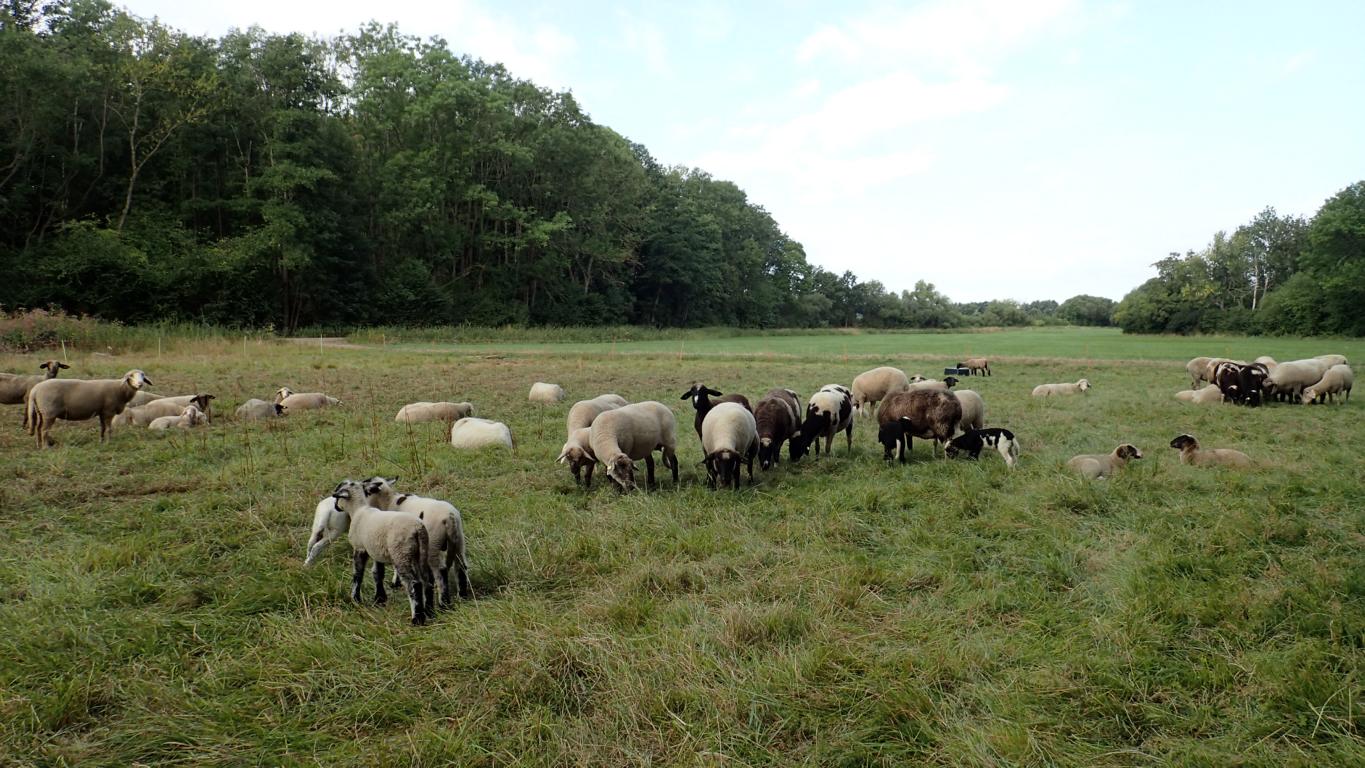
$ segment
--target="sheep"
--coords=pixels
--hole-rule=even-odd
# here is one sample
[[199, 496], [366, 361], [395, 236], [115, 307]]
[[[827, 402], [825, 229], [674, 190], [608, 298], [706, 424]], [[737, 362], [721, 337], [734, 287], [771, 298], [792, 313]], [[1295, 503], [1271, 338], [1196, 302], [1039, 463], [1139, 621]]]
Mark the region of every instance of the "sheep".
[[[473, 593], [468, 574], [465, 538], [461, 512], [447, 501], [409, 494], [400, 494], [395, 487], [399, 479], [374, 476], [363, 482], [367, 500], [375, 508], [401, 512], [418, 517], [427, 530], [429, 541], [429, 561], [431, 575], [439, 582], [441, 605], [448, 607], [451, 603], [449, 573], [451, 566], [455, 566], [457, 590], [462, 599], [473, 599]], [[432, 594], [429, 590], [425, 596], [429, 605], [432, 601]], [[398, 587], [397, 574], [390, 586]]]
[[1014, 434], [1008, 429], [995, 427], [991, 428], [967, 430], [964, 434], [951, 440], [944, 451], [949, 458], [954, 458], [963, 453], [967, 454], [972, 460], [977, 460], [983, 448], [988, 446], [996, 449], [1003, 458], [1008, 468], [1015, 468], [1019, 454], [1019, 446]]
[[751, 485], [753, 481], [753, 463], [758, 447], [756, 420], [754, 415], [738, 403], [719, 403], [708, 412], [703, 424], [702, 444], [708, 476], [708, 485], [713, 488], [731, 485], [735, 491], [739, 490], [741, 481], [740, 464], [743, 460], [747, 464]]
[[939, 380], [919, 378], [919, 380], [910, 383], [908, 390], [910, 391], [923, 390], [948, 391], [960, 381], [954, 376], [945, 376], [944, 380]]
[[1329, 367], [1322, 361], [1314, 359], [1308, 359], [1280, 363], [1272, 374], [1265, 379], [1266, 389], [1280, 399], [1298, 400], [1304, 388], [1311, 386], [1321, 379]]
[[1329, 368], [1339, 365], [1345, 365], [1349, 363], [1346, 356], [1338, 354], [1326, 354], [1313, 357], [1313, 359], [1323, 361]]
[[422, 401], [405, 405], [397, 412], [394, 421], [398, 423], [422, 423], [439, 421], [450, 423], [473, 415], [474, 408], [469, 402], [432, 402]]
[[286, 409], [282, 404], [267, 402], [263, 400], [253, 398], [248, 400], [236, 409], [235, 416], [242, 420], [256, 420], [281, 417], [285, 415]]
[[216, 396], [200, 393], [202, 394], [168, 397], [163, 397], [141, 406], [130, 406], [113, 419], [113, 424], [119, 426], [146, 426], [158, 418], [168, 416], [176, 417], [180, 415], [186, 406], [193, 404], [210, 420], [211, 402]]
[[1278, 365], [1274, 358], [1270, 356], [1259, 356], [1253, 362], [1253, 364], [1263, 366], [1267, 373], [1273, 372]]
[[1068, 395], [1087, 392], [1092, 386], [1088, 380], [1083, 378], [1074, 383], [1040, 384], [1032, 390], [1032, 397], [1045, 397], [1059, 395]]
[[1182, 434], [1170, 441], [1170, 447], [1180, 450], [1180, 463], [1195, 466], [1212, 466], [1217, 465], [1239, 467], [1249, 467], [1252, 463], [1250, 459], [1245, 453], [1232, 449], [1201, 449], [1197, 439], [1189, 434]]
[[739, 403], [752, 412], [752, 408], [747, 398], [741, 394], [734, 394], [726, 395], [699, 382], [694, 382], [690, 389], [681, 395], [680, 400], [691, 400], [696, 413], [694, 420], [694, 427], [699, 439], [702, 433], [702, 426], [705, 416], [714, 405], [719, 402], [732, 402]]
[[878, 415], [879, 424], [878, 441], [884, 446], [884, 459], [891, 460], [894, 449], [900, 462], [904, 463], [906, 454], [913, 449], [912, 438], [934, 439], [933, 450], [935, 456], [939, 444], [946, 445], [954, 435], [963, 419], [963, 407], [954, 393], [937, 390], [914, 390], [888, 397]]
[[571, 407], [566, 419], [566, 433], [571, 433], [578, 429], [590, 426], [597, 416], [604, 412], [624, 406], [628, 404], [624, 397], [614, 394], [604, 394], [592, 399], [578, 401]]
[[819, 437], [825, 437], [825, 452], [832, 455], [832, 441], [839, 430], [846, 433], [848, 448], [851, 454], [853, 425], [853, 395], [849, 388], [836, 384], [829, 384], [811, 396], [808, 401], [805, 420], [789, 442], [789, 453], [792, 461], [798, 461], [814, 444], [816, 455], [820, 453]]
[[130, 402], [127, 407], [140, 407], [156, 400], [162, 399], [167, 396], [143, 390], [138, 392]]
[[889, 394], [908, 390], [911, 382], [903, 371], [895, 367], [883, 366], [863, 372], [853, 379], [851, 391], [854, 412], [863, 416], [872, 417], [875, 413], [877, 404]]
[[111, 427], [113, 417], [120, 413], [136, 392], [151, 383], [145, 373], [137, 368], [129, 371], [120, 379], [93, 380], [49, 379], [36, 384], [30, 392], [27, 407], [30, 432], [34, 434], [39, 448], [52, 445], [50, 431], [58, 419], [77, 421], [98, 417], [100, 422], [100, 438], [103, 443]]
[[360, 482], [348, 479], [340, 483], [332, 493], [334, 509], [349, 519], [348, 537], [354, 550], [351, 599], [357, 603], [361, 602], [361, 588], [367, 561], [373, 557], [376, 589], [376, 605], [386, 603], [383, 572], [385, 563], [393, 565], [408, 594], [412, 624], [421, 626], [434, 612], [434, 606], [427, 604], [426, 593], [429, 588], [428, 566], [430, 545], [428, 532], [422, 521], [414, 516], [401, 512], [376, 509], [367, 503], [364, 486]]
[[653, 451], [660, 449], [664, 466], [671, 469], [674, 485], [678, 482], [678, 460], [676, 454], [676, 419], [667, 406], [655, 401], [644, 401], [604, 412], [595, 419], [591, 428], [591, 451], [605, 465], [608, 478], [623, 492], [635, 489], [634, 461], [644, 459], [647, 469], [646, 488], [655, 483]]
[[1126, 466], [1129, 461], [1143, 458], [1142, 454], [1136, 446], [1126, 443], [1120, 445], [1110, 454], [1077, 455], [1066, 462], [1067, 467], [1088, 479], [1097, 479], [1113, 475]]
[[461, 449], [477, 449], [492, 446], [505, 447], [511, 449], [515, 447], [509, 427], [504, 423], [487, 419], [472, 417], [457, 420], [451, 427], [450, 442], [453, 447]]
[[281, 387], [275, 394], [275, 402], [284, 405], [290, 413], [298, 411], [318, 409], [334, 406], [339, 406], [343, 404], [339, 399], [320, 393], [296, 393], [287, 387]]
[[561, 402], [565, 396], [565, 392], [563, 388], [557, 384], [541, 382], [535, 382], [531, 387], [528, 396], [529, 401], [546, 405]]
[[591, 437], [590, 426], [601, 413], [624, 406], [628, 402], [622, 397], [615, 394], [604, 394], [590, 400], [579, 401], [572, 406], [566, 419], [567, 439], [556, 462], [568, 464], [574, 476], [576, 485], [584, 485], [583, 470], [586, 469], [586, 487], [590, 488], [592, 475], [595, 468], [596, 458], [591, 449]]
[[1216, 387], [1206, 387], [1198, 390], [1184, 390], [1176, 393], [1175, 398], [1180, 401], [1198, 404], [1213, 404], [1222, 403], [1225, 398], [1223, 392]]
[[1265, 366], [1260, 364], [1244, 365], [1229, 361], [1218, 364], [1215, 370], [1214, 383], [1218, 390], [1229, 400], [1234, 403], [1253, 407], [1261, 405], [1263, 394], [1263, 385], [1267, 374]]
[[777, 388], [766, 393], [755, 408], [756, 427], [759, 441], [758, 456], [760, 468], [766, 471], [779, 462], [783, 443], [799, 434], [801, 406], [800, 399], [793, 390]]
[[53, 360], [48, 360], [40, 364], [39, 369], [46, 370], [46, 374], [18, 374], [0, 373], [0, 404], [24, 404], [23, 427], [26, 431], [28, 427], [28, 410], [26, 406], [26, 398], [33, 387], [41, 381], [57, 378], [60, 370], [70, 368], [67, 364]]
[[961, 406], [962, 413], [960, 421], [956, 431], [966, 432], [974, 429], [978, 430], [984, 427], [986, 412], [986, 407], [984, 401], [978, 393], [972, 390], [958, 390], [954, 392]]
[[1204, 379], [1204, 373], [1211, 358], [1207, 357], [1196, 357], [1187, 362], [1186, 368], [1191, 380], [1191, 390], [1199, 390]]
[[1343, 401], [1348, 401], [1353, 384], [1353, 371], [1350, 366], [1343, 364], [1332, 365], [1319, 381], [1303, 390], [1301, 396], [1302, 403], [1306, 404], [1316, 401], [1321, 402], [1330, 401], [1335, 402], [1335, 394], [1345, 392]]
[[207, 424], [208, 422], [206, 414], [193, 403], [184, 407], [178, 416], [164, 416], [156, 418], [147, 425], [150, 430], [165, 430], [173, 428], [186, 429]]
[[991, 372], [989, 366], [988, 359], [983, 357], [969, 358], [957, 364], [958, 369], [966, 368], [970, 371], [969, 375], [974, 375], [978, 372], [982, 375], [990, 376]]
[[1218, 366], [1224, 363], [1235, 363], [1239, 365], [1246, 365], [1245, 361], [1234, 360], [1228, 358], [1212, 357], [1209, 358], [1204, 370], [1201, 375], [1202, 380], [1212, 383], [1215, 383], [1215, 376]]

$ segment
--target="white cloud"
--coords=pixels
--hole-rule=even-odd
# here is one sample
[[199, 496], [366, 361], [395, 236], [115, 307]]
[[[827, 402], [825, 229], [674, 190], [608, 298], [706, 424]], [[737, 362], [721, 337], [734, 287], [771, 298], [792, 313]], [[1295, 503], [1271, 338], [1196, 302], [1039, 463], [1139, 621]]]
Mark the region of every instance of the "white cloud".
[[665, 36], [658, 25], [622, 11], [620, 15], [620, 32], [625, 48], [636, 58], [643, 61], [650, 72], [656, 76], [666, 76], [672, 73], [668, 60]]

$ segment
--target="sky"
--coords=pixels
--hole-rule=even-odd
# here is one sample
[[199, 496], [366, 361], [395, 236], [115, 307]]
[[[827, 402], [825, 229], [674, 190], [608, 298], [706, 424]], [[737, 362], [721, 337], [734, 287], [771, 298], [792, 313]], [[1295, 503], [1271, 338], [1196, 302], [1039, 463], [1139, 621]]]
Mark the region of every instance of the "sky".
[[333, 36], [369, 21], [393, 22], [407, 35], [444, 38], [455, 52], [502, 63], [515, 75], [573, 94], [593, 119], [646, 146], [661, 164], [695, 167], [736, 183], [804, 247], [810, 262], [902, 291], [925, 279], [956, 301], [1063, 299], [1081, 293], [1119, 298], [1155, 273], [1151, 264], [1171, 252], [1202, 249], [1218, 230], [1232, 231], [1266, 207], [1309, 218], [1328, 197], [1365, 177], [1365, 4], [1357, 1], [969, 0], [910, 2], [720, 2], [468, 0], [360, 2], [356, 0], [237, 0], [231, 3], [134, 0], [126, 8], [192, 34], [219, 36], [232, 27]]

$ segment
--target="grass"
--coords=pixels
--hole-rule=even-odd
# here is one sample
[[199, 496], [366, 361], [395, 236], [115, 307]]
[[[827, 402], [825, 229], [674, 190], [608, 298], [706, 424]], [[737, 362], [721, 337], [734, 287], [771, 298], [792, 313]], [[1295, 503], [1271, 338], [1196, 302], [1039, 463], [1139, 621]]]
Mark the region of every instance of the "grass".
[[[1016, 430], [1025, 446], [1021, 468], [1010, 474], [994, 453], [976, 463], [933, 460], [920, 442], [909, 466], [884, 466], [870, 424], [859, 424], [852, 454], [782, 466], [739, 493], [706, 491], [683, 389], [695, 378], [754, 397], [773, 385], [809, 393], [828, 381], [850, 381], [875, 356], [927, 374], [964, 351], [965, 339], [934, 335], [729, 339], [632, 347], [396, 346], [362, 350], [200, 341], [153, 354], [72, 357], [76, 374], [99, 377], [142, 366], [163, 393], [207, 389], [219, 395], [215, 425], [186, 435], [123, 431], [102, 447], [90, 423], [60, 425], [57, 450], [37, 452], [20, 430], [17, 406], [0, 413], [0, 703], [0, 765], [242, 764], [675, 765], [1345, 765], [1365, 762], [1361, 697], [1365, 633], [1365, 467], [1360, 459], [1361, 407], [1197, 408], [1172, 401], [1192, 354], [1362, 354], [1359, 345], [1278, 339], [1156, 340], [1048, 329], [970, 336], [970, 351], [999, 356], [994, 377], [968, 380], [988, 401], [988, 421]], [[349, 548], [339, 543], [309, 570], [301, 567], [313, 505], [343, 476], [399, 474], [402, 488], [450, 499], [465, 513], [476, 602], [461, 604], [424, 629], [407, 626], [404, 600], [379, 608], [349, 604]], [[524, 401], [533, 380], [559, 381], [574, 398], [608, 391], [665, 402], [678, 412], [683, 485], [624, 497], [602, 486], [584, 493], [555, 465], [567, 405], [542, 410]], [[436, 425], [400, 426], [390, 420], [400, 404], [421, 399], [467, 399], [513, 428], [517, 452], [454, 453]], [[339, 395], [346, 407], [250, 426], [224, 418], [238, 402], [284, 385]], [[1209, 446], [1241, 447], [1259, 462], [1251, 472], [1183, 468], [1166, 442], [1188, 430]], [[1059, 470], [1071, 454], [1104, 451], [1134, 441], [1148, 456], [1112, 482], [1085, 483]], [[1085, 397], [1035, 403], [1030, 386], [1086, 376], [1097, 386]], [[0, 370], [36, 367], [38, 355], [0, 357]]]

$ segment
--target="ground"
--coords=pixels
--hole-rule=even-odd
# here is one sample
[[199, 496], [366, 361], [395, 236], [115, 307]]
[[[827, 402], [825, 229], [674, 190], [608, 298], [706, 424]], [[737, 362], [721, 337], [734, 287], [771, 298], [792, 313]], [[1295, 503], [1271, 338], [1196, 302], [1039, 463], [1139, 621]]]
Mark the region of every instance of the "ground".
[[[164, 394], [206, 390], [219, 396], [212, 428], [166, 435], [125, 428], [102, 446], [93, 421], [56, 428], [57, 449], [39, 452], [21, 431], [18, 406], [0, 412], [0, 765], [236, 764], [679, 765], [1344, 765], [1365, 763], [1361, 693], [1365, 638], [1365, 465], [1361, 459], [1362, 405], [1246, 408], [1182, 405], [1170, 396], [1188, 385], [1183, 361], [1197, 354], [1292, 357], [1334, 352], [1365, 360], [1362, 341], [1129, 338], [1110, 331], [1045, 330], [992, 333], [805, 336], [588, 344], [414, 344], [346, 347], [182, 339], [100, 355], [70, 350], [71, 374], [110, 377], [140, 366]], [[986, 399], [989, 423], [1013, 429], [1024, 445], [1020, 469], [1010, 473], [994, 452], [977, 462], [936, 460], [919, 440], [909, 465], [884, 465], [871, 423], [859, 423], [851, 456], [840, 437], [833, 456], [782, 465], [739, 492], [706, 490], [690, 405], [678, 398], [694, 379], [755, 399], [772, 386], [808, 393], [883, 363], [932, 376], [967, 354], [991, 356], [995, 375], [964, 380]], [[340, 540], [310, 569], [302, 565], [314, 505], [343, 477], [398, 475], [401, 489], [449, 499], [464, 512], [476, 601], [458, 604], [427, 627], [409, 627], [399, 593], [383, 608], [349, 603], [349, 545]], [[682, 484], [623, 496], [604, 484], [585, 492], [555, 463], [570, 401], [609, 392], [667, 403], [677, 415]], [[516, 451], [454, 452], [439, 425], [395, 425], [393, 415], [404, 402], [459, 399], [512, 426]], [[234, 423], [232, 408], [284, 385], [340, 396], [345, 406], [265, 424]], [[1251, 471], [1185, 468], [1166, 444], [1182, 431], [1253, 456]], [[1107, 452], [1120, 442], [1135, 442], [1146, 456], [1113, 481], [1083, 482], [1061, 468], [1074, 453]], [[1032, 386], [1087, 377], [1095, 386], [1086, 396], [1034, 401]], [[525, 401], [534, 380], [560, 382], [570, 400], [544, 409]], [[38, 355], [0, 357], [0, 371], [36, 369]]]

